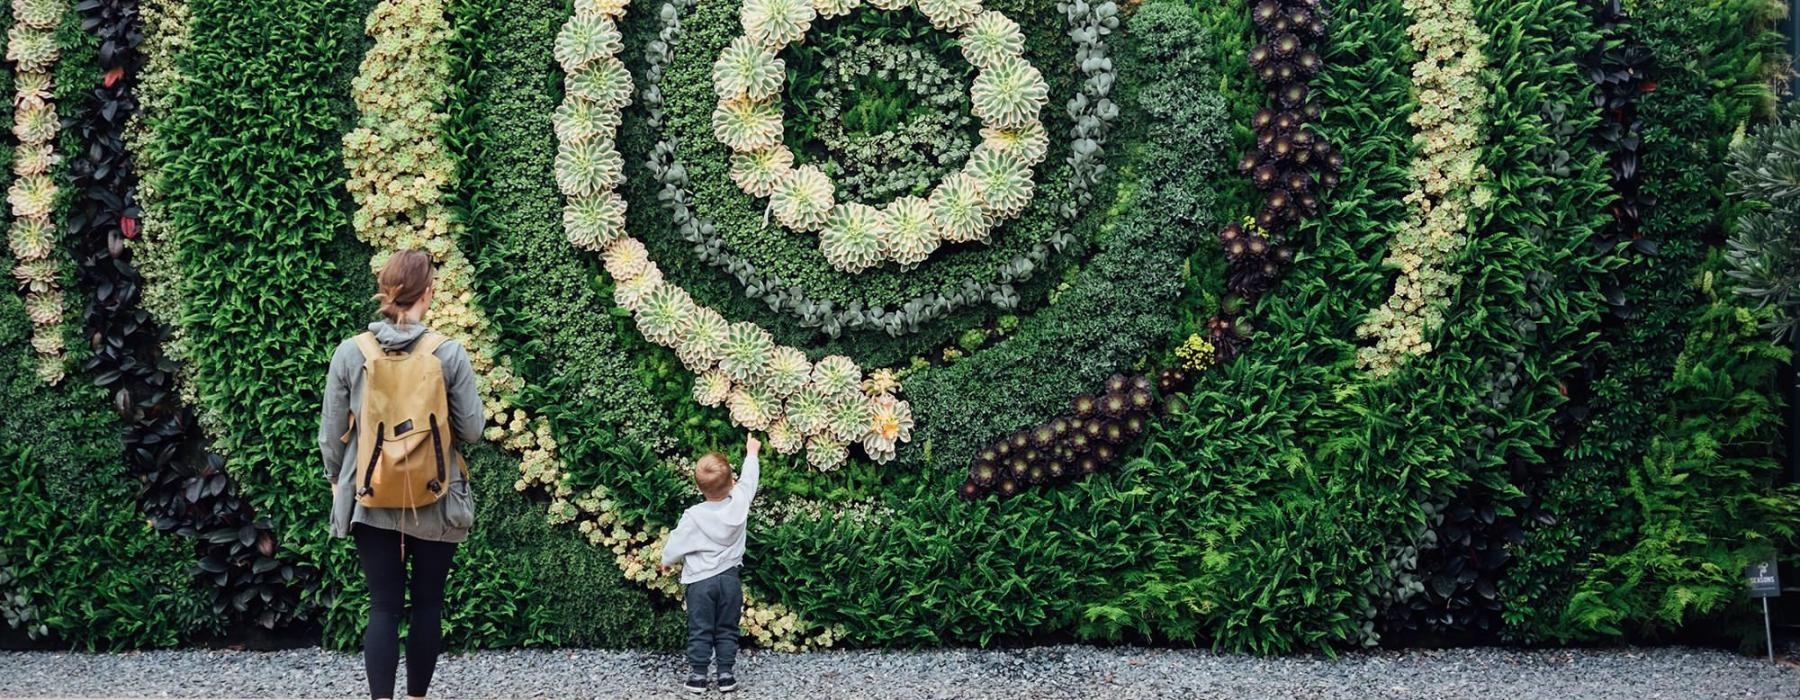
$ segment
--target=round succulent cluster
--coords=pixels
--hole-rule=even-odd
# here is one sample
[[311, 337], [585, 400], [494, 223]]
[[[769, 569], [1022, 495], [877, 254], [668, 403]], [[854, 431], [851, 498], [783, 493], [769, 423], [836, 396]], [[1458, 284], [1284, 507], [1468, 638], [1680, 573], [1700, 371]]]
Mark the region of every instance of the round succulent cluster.
[[[656, 199], [670, 216], [678, 237], [694, 245], [695, 257], [736, 280], [745, 290], [756, 290], [770, 310], [793, 316], [804, 328], [817, 329], [833, 339], [848, 331], [873, 331], [895, 336], [912, 334], [934, 320], [975, 304], [992, 303], [1005, 310], [1020, 299], [1014, 288], [1046, 270], [1049, 256], [1077, 243], [1071, 227], [1059, 227], [1003, 267], [1001, 276], [953, 290], [932, 290], [897, 304], [852, 308], [821, 298], [726, 247], [718, 226], [699, 212], [674, 142], [666, 134], [651, 149], [645, 170], [661, 187]], [[1062, 8], [1082, 79], [1078, 91], [1070, 96], [1065, 106], [1075, 126], [1068, 132], [1067, 191], [1070, 201], [1056, 207], [1057, 217], [1069, 224], [1082, 217], [1094, 196], [1093, 187], [1106, 169], [1108, 133], [1121, 112], [1109, 97], [1117, 76], [1107, 38], [1119, 27], [1119, 7], [1110, 0], [1095, 3], [1071, 3]], [[682, 13], [693, 8], [693, 0], [671, 0], [657, 16], [662, 41], [646, 42], [640, 98], [646, 108], [645, 121], [654, 131], [666, 127], [662, 83], [683, 36]], [[995, 150], [1017, 153], [1030, 162], [1041, 162], [1049, 148], [1048, 135], [1041, 124], [1019, 130], [981, 129], [981, 141]], [[890, 226], [897, 237], [895, 249], [921, 263], [938, 247], [939, 239], [928, 225], [923, 237], [894, 210], [890, 210]], [[774, 183], [745, 178], [753, 174], [770, 175], [790, 169], [794, 163], [741, 162], [734, 157], [732, 179], [746, 189], [755, 181], [770, 189]], [[838, 191], [856, 191], [864, 201], [880, 201], [893, 194], [870, 195], [853, 178], [845, 177]], [[868, 5], [878, 9], [906, 9], [910, 0], [869, 0]], [[939, 172], [919, 181], [928, 185], [943, 174]], [[867, 43], [854, 46], [839, 56], [867, 47]], [[923, 200], [909, 201], [915, 214]], [[902, 267], [916, 263], [897, 256]], [[780, 148], [780, 154], [792, 159], [793, 153]], [[950, 110], [933, 110], [925, 114], [944, 114]], [[965, 156], [940, 161], [963, 162]], [[918, 72], [905, 79], [916, 82]]]
[[[940, 29], [961, 32], [966, 55], [978, 70], [970, 94], [973, 112], [984, 122], [984, 142], [977, 146], [964, 171], [947, 176], [931, 195], [929, 227], [906, 227], [897, 232], [886, 220], [917, 213], [912, 203], [877, 208], [835, 201], [836, 185], [816, 166], [794, 166], [792, 154], [781, 155], [782, 118], [778, 104], [782, 62], [776, 55], [788, 45], [803, 39], [815, 16], [848, 13], [855, 3], [838, 0], [817, 5], [806, 0], [746, 0], [739, 13], [744, 34], [723, 50], [713, 66], [714, 88], [719, 100], [713, 115], [714, 137], [734, 151], [732, 178], [748, 195], [769, 197], [772, 216], [789, 229], [821, 233], [821, 248], [832, 267], [854, 274], [888, 261], [911, 265], [930, 255], [940, 242], [984, 242], [995, 224], [1022, 211], [1032, 192], [1032, 170], [1048, 151], [1040, 114], [1048, 99], [1048, 82], [1023, 58], [1023, 38], [1016, 24], [998, 13], [984, 10], [979, 0], [918, 0], [918, 8]], [[906, 2], [876, 4], [879, 9], [899, 9]]]
[[1320, 115], [1321, 106], [1312, 99], [1308, 82], [1323, 68], [1318, 48], [1326, 33], [1325, 11], [1320, 0], [1250, 0], [1252, 20], [1265, 39], [1250, 50], [1248, 60], [1265, 86], [1271, 106], [1258, 111], [1252, 119], [1257, 145], [1239, 161], [1239, 171], [1250, 177], [1263, 197], [1263, 209], [1244, 221], [1228, 224], [1218, 234], [1229, 262], [1227, 290], [1219, 311], [1208, 324], [1215, 360], [1226, 361], [1240, 353], [1254, 329], [1243, 313], [1257, 297], [1268, 291], [1296, 254], [1286, 234], [1304, 217], [1318, 215], [1320, 193], [1336, 186], [1344, 161], [1342, 153], [1308, 125]]
[[1055, 485], [1095, 474], [1118, 462], [1126, 444], [1142, 434], [1150, 422], [1165, 410], [1164, 397], [1187, 389], [1191, 378], [1185, 370], [1165, 370], [1154, 383], [1146, 376], [1113, 375], [1107, 379], [1101, 392], [1074, 397], [1067, 412], [1045, 422], [1010, 434], [979, 451], [958, 493], [967, 499], [992, 494], [1008, 499], [1030, 486]]
[[59, 162], [53, 146], [60, 126], [52, 96], [52, 73], [60, 53], [54, 31], [70, 8], [63, 0], [13, 0], [14, 23], [8, 34], [7, 57], [16, 67], [13, 133], [19, 142], [13, 164], [15, 177], [7, 196], [14, 222], [8, 233], [8, 244], [16, 263], [13, 275], [26, 291], [25, 308], [33, 324], [32, 347], [39, 353], [37, 373], [45, 383], [58, 384], [65, 375], [63, 328], [65, 298], [59, 283], [62, 268], [55, 259], [58, 227], [51, 221], [59, 191], [51, 169]]
[[[850, 358], [832, 355], [813, 364], [800, 349], [777, 345], [769, 332], [750, 322], [731, 323], [716, 311], [696, 303], [682, 288], [666, 280], [644, 245], [624, 232], [625, 206], [616, 191], [622, 180], [622, 166], [613, 139], [632, 86], [616, 55], [620, 48], [614, 21], [625, 5], [593, 2], [587, 14], [582, 3], [559, 35], [556, 54], [571, 78], [564, 103], [557, 113], [556, 130], [560, 145], [556, 178], [568, 201], [564, 217], [565, 232], [573, 245], [600, 253], [607, 273], [614, 280], [614, 302], [631, 312], [645, 339], [670, 348], [697, 377], [691, 395], [700, 405], [725, 406], [734, 425], [770, 434], [770, 448], [785, 455], [805, 450], [807, 462], [817, 469], [835, 469], [847, 460], [850, 446], [858, 445], [877, 463], [891, 461], [899, 443], [910, 440], [913, 421], [910, 405], [897, 397], [899, 387], [890, 374], [878, 372], [868, 378]], [[784, 0], [747, 3], [743, 16], [747, 36], [735, 41], [715, 63], [713, 74], [721, 102], [713, 125], [722, 138], [744, 145], [732, 162], [732, 176], [741, 186], [771, 197], [775, 217], [795, 226], [822, 230], [851, 254], [844, 264], [872, 264], [885, 240], [886, 221], [874, 207], [835, 204], [830, 180], [814, 166], [792, 167], [793, 158], [779, 142], [779, 113], [772, 100], [783, 80], [783, 65], [765, 43], [800, 39], [814, 15], [811, 3]], [[595, 76], [584, 84], [575, 79], [583, 74]]]
[[554, 164], [556, 182], [567, 198], [564, 213], [565, 233], [573, 245], [586, 250], [602, 251], [624, 235], [627, 208], [624, 200], [615, 190], [624, 178], [623, 161], [614, 143], [623, 108], [630, 102], [633, 87], [630, 73], [618, 56], [624, 45], [616, 24], [625, 9], [626, 2], [593, 0], [577, 3], [576, 11], [558, 32], [553, 54], [568, 76], [566, 94], [553, 120], [560, 147]]

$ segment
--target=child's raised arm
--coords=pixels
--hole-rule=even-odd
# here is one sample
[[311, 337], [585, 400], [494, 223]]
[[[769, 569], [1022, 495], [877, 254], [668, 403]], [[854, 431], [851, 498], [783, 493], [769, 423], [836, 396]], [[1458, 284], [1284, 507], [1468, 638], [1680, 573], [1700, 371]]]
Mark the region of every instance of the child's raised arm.
[[746, 511], [758, 488], [760, 476], [760, 454], [761, 442], [752, 434], [747, 434], [745, 456], [736, 485], [733, 490], [734, 506], [736, 501], [741, 500]]

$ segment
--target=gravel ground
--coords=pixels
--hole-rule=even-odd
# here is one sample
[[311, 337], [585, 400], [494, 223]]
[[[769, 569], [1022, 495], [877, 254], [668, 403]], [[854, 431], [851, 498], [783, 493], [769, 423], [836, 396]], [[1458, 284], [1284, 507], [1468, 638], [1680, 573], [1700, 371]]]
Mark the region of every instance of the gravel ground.
[[[1001, 651], [842, 652], [790, 655], [746, 651], [738, 663], [741, 698], [893, 698], [911, 700], [966, 698], [1501, 698], [1505, 700], [1604, 698], [1647, 700], [1658, 698], [1800, 698], [1800, 667], [1710, 650], [1676, 648], [1524, 651], [1501, 649], [1383, 652], [1349, 655], [1333, 660], [1321, 657], [1257, 658], [1184, 650], [1064, 646]], [[314, 650], [259, 652], [186, 650], [93, 655], [56, 652], [0, 652], [0, 696], [308, 698], [362, 696], [366, 689], [358, 656]], [[676, 654], [608, 651], [505, 651], [447, 656], [439, 666], [433, 697], [560, 697], [661, 698], [690, 697], [677, 689], [683, 664]]]

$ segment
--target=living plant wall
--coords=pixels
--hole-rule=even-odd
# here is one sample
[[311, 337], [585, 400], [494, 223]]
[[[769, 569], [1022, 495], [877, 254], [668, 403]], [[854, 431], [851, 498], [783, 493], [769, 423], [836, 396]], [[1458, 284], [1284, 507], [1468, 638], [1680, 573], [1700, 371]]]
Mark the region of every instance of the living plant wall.
[[1572, 643], [1733, 631], [1748, 619], [1736, 582], [1743, 563], [1796, 545], [1800, 489], [1780, 484], [1792, 309], [1795, 127], [1780, 119], [1780, 4], [1762, 0], [1067, 0], [12, 0], [7, 12], [6, 262], [17, 288], [0, 296], [0, 467], [13, 495], [0, 510], [0, 602], [10, 643], [124, 648], [264, 637], [354, 648], [367, 602], [349, 543], [326, 537], [328, 505], [313, 437], [329, 351], [373, 318], [371, 269], [397, 247], [426, 249], [441, 264], [431, 325], [472, 347], [489, 425], [471, 456], [481, 513], [450, 580], [447, 638], [461, 647], [584, 645], [670, 647], [680, 634], [678, 584], [651, 564], [691, 490], [691, 458], [765, 432], [771, 449], [748, 552], [746, 634], [765, 647], [979, 645], [1057, 639], [1195, 644], [1256, 654], [1436, 643]]

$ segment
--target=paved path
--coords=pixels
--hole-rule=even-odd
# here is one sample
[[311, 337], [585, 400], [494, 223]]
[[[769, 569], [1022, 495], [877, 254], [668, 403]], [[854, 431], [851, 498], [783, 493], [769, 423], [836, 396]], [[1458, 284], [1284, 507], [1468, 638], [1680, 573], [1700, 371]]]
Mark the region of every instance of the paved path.
[[[1182, 650], [1066, 646], [1004, 651], [844, 652], [792, 655], [746, 652], [739, 662], [742, 698], [892, 698], [906, 700], [1000, 698], [1491, 698], [1501, 700], [1600, 698], [1647, 700], [1663, 698], [1800, 698], [1800, 667], [1717, 651], [1680, 648], [1522, 651], [1499, 649], [1387, 652], [1348, 655], [1335, 660], [1312, 656], [1266, 659]], [[0, 697], [355, 698], [366, 693], [358, 656], [313, 650], [277, 652], [165, 651], [103, 655], [37, 652], [0, 652]], [[533, 650], [448, 656], [440, 666], [433, 698], [556, 697], [667, 698], [690, 697], [674, 688], [680, 677], [681, 658], [669, 653]]]

